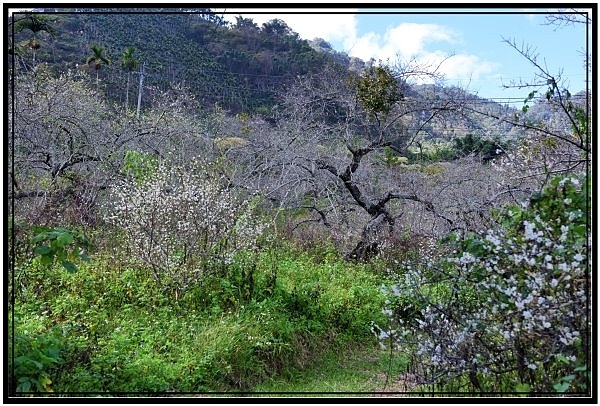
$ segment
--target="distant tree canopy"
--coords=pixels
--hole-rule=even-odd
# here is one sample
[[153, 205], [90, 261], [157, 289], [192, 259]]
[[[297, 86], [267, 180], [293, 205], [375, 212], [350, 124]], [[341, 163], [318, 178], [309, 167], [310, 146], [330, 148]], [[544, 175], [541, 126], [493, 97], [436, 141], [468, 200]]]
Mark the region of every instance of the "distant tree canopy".
[[259, 29], [258, 25], [251, 19], [249, 18], [244, 18], [240, 16], [236, 16], [236, 22], [234, 26], [234, 28], [241, 30], [254, 31], [258, 31]]
[[469, 133], [463, 137], [457, 137], [452, 140], [454, 148], [458, 157], [463, 157], [472, 154], [480, 155], [484, 161], [488, 161], [503, 153], [505, 147], [501, 143], [499, 140], [494, 140], [486, 139]]
[[297, 38], [298, 36], [283, 20], [279, 19], [273, 19], [263, 24], [262, 29], [265, 33], [269, 35], [290, 36]]

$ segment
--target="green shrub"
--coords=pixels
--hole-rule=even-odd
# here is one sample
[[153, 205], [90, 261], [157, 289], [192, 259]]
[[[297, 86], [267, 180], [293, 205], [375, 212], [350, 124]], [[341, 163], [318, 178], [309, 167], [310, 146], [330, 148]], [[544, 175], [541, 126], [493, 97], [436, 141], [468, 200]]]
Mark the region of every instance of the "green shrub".
[[60, 263], [67, 271], [73, 273], [77, 271], [77, 267], [74, 262], [78, 260], [88, 261], [87, 251], [93, 247], [91, 243], [83, 233], [71, 230], [61, 227], [56, 227], [52, 229], [45, 227], [33, 227], [34, 234], [31, 241], [34, 246], [34, 255], [39, 258], [40, 263], [44, 265], [51, 265], [56, 261]]
[[39, 334], [32, 337], [18, 332], [14, 334], [14, 355], [9, 353], [9, 388], [17, 393], [22, 392], [52, 392], [52, 370], [56, 368], [61, 364], [62, 360], [60, 356], [60, 352], [63, 345], [60, 339], [51, 333], [47, 334]]

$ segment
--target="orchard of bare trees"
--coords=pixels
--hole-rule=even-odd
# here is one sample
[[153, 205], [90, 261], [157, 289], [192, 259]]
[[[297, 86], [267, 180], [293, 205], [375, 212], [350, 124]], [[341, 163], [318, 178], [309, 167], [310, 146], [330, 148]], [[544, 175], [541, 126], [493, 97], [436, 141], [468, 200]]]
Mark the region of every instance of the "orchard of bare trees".
[[[268, 114], [234, 113], [218, 104], [206, 109], [190, 89], [178, 84], [166, 90], [154, 89], [138, 117], [129, 108], [130, 70], [121, 72], [128, 102], [121, 103], [105, 95], [98, 72], [56, 71], [38, 60], [13, 64], [9, 78], [7, 179], [10, 319], [13, 324], [9, 369], [11, 394], [35, 392], [164, 392], [252, 391], [257, 385], [292, 368], [301, 368], [316, 357], [318, 341], [332, 347], [356, 342], [380, 345], [388, 358], [401, 360], [402, 376], [412, 376], [417, 391], [481, 393], [551, 393], [585, 397], [591, 389], [591, 171], [591, 94], [571, 95], [560, 78], [545, 70], [531, 51], [508, 39], [506, 43], [538, 69], [545, 86], [528, 96], [525, 109], [500, 114], [475, 103], [464, 89], [442, 86], [437, 68], [413, 61], [379, 62], [357, 73], [331, 63], [320, 72], [300, 75], [277, 93], [277, 101]], [[463, 135], [441, 142], [430, 135], [448, 128], [464, 128]], [[541, 108], [552, 118], [537, 119]]]

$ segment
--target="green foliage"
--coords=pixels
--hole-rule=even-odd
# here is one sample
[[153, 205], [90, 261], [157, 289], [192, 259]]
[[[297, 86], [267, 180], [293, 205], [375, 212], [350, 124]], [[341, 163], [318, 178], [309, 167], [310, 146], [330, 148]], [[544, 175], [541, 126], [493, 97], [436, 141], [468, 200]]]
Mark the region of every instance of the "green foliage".
[[392, 148], [386, 146], [384, 149], [384, 154], [383, 163], [388, 167], [398, 166], [402, 166], [408, 164], [409, 158], [403, 156], [399, 156], [394, 152]]
[[533, 91], [528, 94], [528, 95], [524, 100], [524, 104], [522, 108], [522, 112], [526, 114], [530, 107], [528, 104], [531, 100], [533, 100], [537, 92], [538, 91]]
[[53, 18], [45, 15], [37, 14], [26, 14], [28, 15], [18, 17], [19, 19], [15, 24], [15, 31], [19, 32], [26, 29], [30, 31], [34, 34], [41, 32], [46, 32], [53, 36], [56, 35], [56, 30], [52, 24], [55, 20]]
[[111, 61], [104, 55], [105, 47], [98, 45], [92, 45], [91, 48], [93, 54], [86, 59], [86, 64], [93, 66], [94, 70], [99, 70], [102, 64], [110, 65]]
[[453, 146], [456, 153], [456, 157], [466, 156], [470, 154], [477, 154], [481, 156], [484, 161], [488, 161], [503, 153], [505, 146], [498, 140], [485, 139], [470, 133], [462, 137], [453, 138]]
[[43, 227], [33, 227], [34, 235], [31, 239], [31, 243], [35, 246], [34, 250], [34, 254], [39, 260], [42, 265], [51, 265], [58, 261], [68, 272], [72, 273], [77, 272], [77, 267], [74, 262], [78, 260], [88, 261], [87, 251], [92, 248], [92, 244], [84, 234], [78, 231], [70, 230], [60, 227], [51, 228]]
[[[18, 333], [14, 333], [14, 358], [9, 354], [9, 370], [13, 372], [15, 381], [10, 384], [12, 390], [16, 392], [53, 392], [51, 377], [54, 371], [62, 362], [60, 352], [63, 345], [61, 340], [50, 332], [49, 334], [39, 334], [33, 337]], [[13, 375], [9, 374], [9, 380], [13, 380]]]
[[389, 68], [382, 66], [377, 66], [370, 68], [364, 72], [358, 80], [353, 81], [356, 91], [356, 98], [362, 105], [370, 116], [374, 118], [381, 114], [384, 118], [388, 115], [395, 103], [401, 100], [403, 96], [399, 88], [398, 81]]
[[135, 53], [135, 47], [130, 46], [125, 49], [122, 54], [120, 59], [121, 67], [130, 72], [138, 68], [139, 66], [139, 60], [135, 58], [133, 54]]
[[[19, 358], [32, 380], [39, 379], [41, 387], [58, 391], [96, 391], [189, 392], [250, 390], [257, 384], [269, 378], [289, 374], [310, 364], [316, 356], [343, 342], [372, 344], [368, 326], [383, 302], [376, 279], [366, 266], [348, 264], [331, 254], [325, 262], [316, 261], [307, 253], [298, 255], [295, 251], [280, 246], [259, 253], [248, 251], [237, 253], [223, 274], [191, 289], [176, 303], [151, 281], [151, 272], [125, 266], [125, 251], [116, 256], [96, 256], [75, 274], [61, 273], [52, 268], [30, 266], [27, 290], [39, 292], [34, 295], [19, 294], [15, 310], [18, 332], [23, 336], [57, 337], [55, 341], [28, 341], [27, 348], [37, 344], [42, 353], [51, 356], [60, 347], [60, 361], [52, 362], [37, 355], [30, 355], [35, 363]], [[30, 354], [23, 343], [17, 355]], [[40, 373], [35, 362], [47, 362]]]
[[[234, 25], [228, 25], [221, 16], [211, 12], [205, 15], [198, 13], [161, 13], [155, 8], [134, 10], [148, 13], [131, 13], [103, 14], [75, 13], [65, 14], [54, 24], [56, 35], [52, 49], [39, 49], [38, 59], [49, 64], [57, 73], [73, 67], [73, 62], [81, 58], [82, 49], [89, 49], [90, 43], [101, 43], [107, 49], [119, 51], [132, 47], [136, 49], [136, 59], [145, 61], [147, 70], [154, 73], [145, 77], [145, 86], [167, 89], [178, 83], [186, 83], [194, 94], [202, 95], [202, 103], [207, 109], [216, 102], [222, 103], [229, 110], [237, 113], [244, 111], [256, 112], [260, 109], [269, 109], [275, 104], [277, 92], [298, 76], [320, 71], [324, 66], [333, 62], [313, 49], [286, 26], [272, 21], [260, 28], [249, 19]], [[125, 72], [110, 71], [111, 75], [105, 75], [103, 83], [106, 87], [106, 94], [115, 101], [123, 102], [126, 90], [124, 78]], [[26, 38], [24, 34], [18, 34], [19, 39]], [[92, 62], [91, 69], [97, 65]]]
[[[19, 33], [24, 30], [28, 30], [32, 32], [32, 38], [27, 42], [27, 46], [33, 51], [33, 62], [35, 65], [36, 59], [36, 51], [40, 49], [41, 45], [39, 38], [39, 33], [44, 32], [48, 33], [51, 37], [55, 37], [56, 31], [54, 24], [55, 20], [49, 16], [34, 14], [30, 14], [23, 16], [19, 16], [17, 21], [15, 23], [15, 32]], [[20, 50], [16, 46], [13, 52], [18, 55]]]
[[123, 163], [123, 171], [127, 176], [131, 177], [139, 184], [150, 178], [158, 168], [158, 160], [154, 155], [133, 150], [129, 150], [125, 152]]
[[509, 230], [521, 230], [525, 221], [535, 223], [535, 229], [540, 227], [540, 216], [552, 231], [552, 237], [558, 237], [563, 242], [569, 241], [569, 249], [576, 250], [586, 246], [590, 223], [591, 191], [591, 175], [582, 181], [580, 177], [554, 177], [542, 191], [534, 193], [529, 200], [529, 207], [524, 208], [516, 205], [512, 205], [504, 209], [500, 216], [500, 223]]
[[[566, 374], [561, 377], [552, 387], [556, 392], [563, 393], [567, 392], [570, 389], [583, 392], [588, 391], [590, 387], [591, 371], [585, 358], [578, 358], [574, 360], [563, 355], [557, 355], [555, 358], [557, 364], [560, 365]], [[579, 349], [580, 353], [585, 351], [585, 349], [581, 348], [582, 344], [581, 340], [577, 340], [575, 344]]]

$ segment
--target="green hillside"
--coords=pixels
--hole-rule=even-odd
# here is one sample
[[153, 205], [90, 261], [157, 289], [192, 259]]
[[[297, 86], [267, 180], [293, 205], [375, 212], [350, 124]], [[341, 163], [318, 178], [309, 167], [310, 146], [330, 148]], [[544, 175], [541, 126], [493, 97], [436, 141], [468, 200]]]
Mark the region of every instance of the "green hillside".
[[[235, 25], [227, 25], [223, 20], [206, 9], [195, 9], [185, 12], [181, 9], [118, 9], [88, 9], [84, 12], [77, 12], [72, 9], [43, 10], [55, 30], [55, 36], [41, 35], [36, 57], [38, 62], [46, 62], [57, 71], [76, 68], [77, 64], [83, 65], [91, 54], [91, 46], [96, 45], [104, 47], [106, 56], [113, 63], [100, 69], [99, 75], [108, 97], [123, 101], [127, 72], [119, 63], [122, 54], [127, 47], [135, 47], [134, 57], [145, 66], [145, 102], [149, 102], [155, 89], [165, 90], [177, 84], [184, 84], [206, 107], [217, 103], [234, 112], [259, 110], [273, 105], [275, 92], [283, 85], [300, 75], [321, 70], [325, 65], [334, 63], [332, 58], [311, 48], [308, 42], [301, 39], [282, 20], [273, 20], [260, 27], [248, 19], [239, 19]], [[29, 46], [31, 31], [24, 30], [15, 34], [16, 50], [26, 54], [33, 53]], [[140, 76], [134, 75], [136, 82]], [[137, 90], [137, 82], [133, 89]]]

